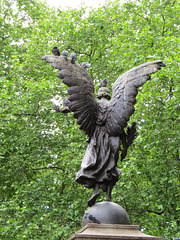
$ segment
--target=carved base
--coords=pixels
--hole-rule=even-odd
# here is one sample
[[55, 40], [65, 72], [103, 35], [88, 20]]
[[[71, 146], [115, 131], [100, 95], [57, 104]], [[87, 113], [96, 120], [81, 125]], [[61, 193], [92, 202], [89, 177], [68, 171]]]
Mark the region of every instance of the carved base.
[[69, 240], [90, 240], [94, 239], [95, 240], [128, 240], [164, 240], [162, 239], [164, 238], [147, 235], [139, 231], [139, 226], [128, 225], [112, 224], [99, 224], [89, 223], [72, 236]]

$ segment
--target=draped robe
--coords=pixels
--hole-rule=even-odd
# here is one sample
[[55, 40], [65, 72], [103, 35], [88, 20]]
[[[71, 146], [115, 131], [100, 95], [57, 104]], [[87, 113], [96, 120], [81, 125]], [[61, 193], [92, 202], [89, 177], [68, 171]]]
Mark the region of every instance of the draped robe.
[[98, 111], [96, 125], [95, 129], [91, 137], [90, 137], [88, 145], [82, 162], [80, 171], [76, 174], [76, 181], [81, 184], [88, 188], [93, 188], [98, 183], [103, 190], [103, 191], [107, 191], [107, 186], [109, 182], [114, 186], [117, 181], [119, 176], [122, 172], [117, 168], [118, 155], [120, 148], [120, 136], [113, 136], [109, 134], [106, 127], [107, 117], [107, 110], [109, 102], [106, 98], [102, 98], [98, 103]]

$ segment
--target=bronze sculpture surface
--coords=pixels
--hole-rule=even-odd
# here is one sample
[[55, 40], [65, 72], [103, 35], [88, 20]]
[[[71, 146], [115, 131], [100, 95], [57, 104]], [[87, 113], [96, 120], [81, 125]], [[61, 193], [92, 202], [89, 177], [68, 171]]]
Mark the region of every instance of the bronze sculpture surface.
[[[121, 160], [126, 156], [128, 148], [131, 144], [136, 135], [136, 128], [134, 122], [131, 127], [127, 129], [127, 134], [124, 130], [130, 117], [134, 111], [134, 105], [136, 102], [136, 96], [138, 92], [137, 88], [143, 85], [149, 79], [151, 75], [166, 65], [160, 60], [149, 62], [138, 66], [121, 75], [114, 83], [112, 89], [112, 99], [109, 90], [106, 86], [106, 81], [102, 82], [101, 86], [98, 92], [99, 101], [96, 101], [94, 95], [94, 87], [91, 78], [85, 69], [88, 64], [83, 64], [82, 66], [75, 61], [76, 56], [75, 54], [69, 59], [67, 57], [47, 55], [41, 58], [52, 65], [55, 69], [59, 69], [58, 77], [63, 79], [63, 83], [69, 87], [68, 92], [70, 96], [64, 101], [65, 109], [62, 110], [55, 106], [55, 110], [61, 112], [74, 112], [74, 118], [76, 118], [81, 130], [85, 131], [88, 136], [88, 145], [82, 162], [80, 171], [76, 174], [76, 181], [88, 188], [93, 188], [94, 192], [88, 203], [89, 206], [93, 206], [100, 194], [98, 189], [102, 189], [106, 194], [106, 200], [111, 202], [111, 194], [113, 186], [116, 184], [121, 173], [117, 166], [119, 151], [121, 150]], [[121, 141], [123, 146], [122, 150], [120, 148]]]

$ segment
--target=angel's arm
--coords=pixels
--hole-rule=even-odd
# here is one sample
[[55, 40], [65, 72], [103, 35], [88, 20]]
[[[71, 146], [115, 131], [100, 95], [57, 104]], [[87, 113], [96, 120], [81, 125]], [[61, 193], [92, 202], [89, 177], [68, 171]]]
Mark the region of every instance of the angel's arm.
[[160, 69], [166, 65], [161, 60], [157, 60], [140, 65], [128, 71], [119, 77], [114, 84], [112, 88], [112, 98], [109, 104], [108, 114], [107, 127], [108, 130], [110, 134], [114, 135], [118, 135], [122, 134], [123, 130], [127, 125], [128, 120], [135, 110], [133, 105], [136, 103], [136, 96], [138, 92], [138, 87], [142, 86], [146, 81], [150, 79], [151, 75], [152, 74], [156, 72]]
[[71, 102], [67, 105], [71, 111], [74, 112], [74, 116], [77, 120], [77, 122], [80, 126], [80, 129], [85, 131], [86, 134], [90, 137], [94, 131], [95, 126], [96, 122], [97, 108], [97, 103], [93, 95], [94, 89], [92, 81], [86, 70], [82, 66], [75, 62], [73, 65], [70, 60], [63, 58], [65, 57], [57, 56], [47, 55], [41, 58], [49, 63], [55, 68], [61, 70], [58, 74], [59, 78], [63, 79], [63, 83], [69, 87], [68, 92], [70, 95], [67, 99]]

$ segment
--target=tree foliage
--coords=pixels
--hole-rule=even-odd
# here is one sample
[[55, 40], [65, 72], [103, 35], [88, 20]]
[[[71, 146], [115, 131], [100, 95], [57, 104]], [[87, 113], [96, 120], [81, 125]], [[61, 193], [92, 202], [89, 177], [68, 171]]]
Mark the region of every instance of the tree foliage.
[[41, 60], [42, 55], [50, 54], [53, 46], [57, 45], [60, 50], [77, 51], [77, 59], [79, 63], [86, 61], [92, 63], [88, 71], [92, 78], [97, 92], [98, 84], [104, 78], [108, 79], [108, 87], [124, 72], [133, 67], [148, 61], [162, 59], [167, 66], [153, 76], [139, 92], [135, 113], [130, 121], [138, 121], [138, 136], [124, 161], [119, 163], [122, 173], [121, 178], [113, 191], [113, 201], [125, 208], [133, 224], [140, 224], [141, 230], [148, 234], [164, 237], [166, 239], [178, 239], [179, 209], [179, 138], [179, 45], [179, 15], [180, 7], [178, 0], [154, 1], [141, 0], [129, 1], [121, 5], [119, 1], [108, 2], [99, 9], [88, 8], [84, 6], [79, 10], [69, 9], [65, 11], [48, 8], [46, 4], [33, 0], [2, 0], [0, 7], [0, 41], [0, 61], [1, 109], [0, 118], [1, 138], [0, 165], [1, 195], [0, 220], [1, 224], [0, 233], [1, 239], [67, 239], [76, 231], [81, 228], [82, 217], [87, 207], [87, 201], [91, 193], [86, 189], [75, 183], [75, 174], [79, 169], [86, 146], [86, 136], [79, 130], [71, 114], [63, 115], [56, 113], [52, 107], [52, 98], [57, 99], [61, 102], [67, 94], [67, 89], [56, 76], [58, 72]]

